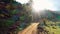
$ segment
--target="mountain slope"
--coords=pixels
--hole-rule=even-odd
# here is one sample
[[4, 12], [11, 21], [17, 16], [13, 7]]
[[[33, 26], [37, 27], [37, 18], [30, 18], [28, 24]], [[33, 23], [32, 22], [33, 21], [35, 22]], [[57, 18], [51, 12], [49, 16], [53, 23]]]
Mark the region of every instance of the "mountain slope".
[[42, 16], [52, 21], [60, 21], [60, 12], [56, 11], [46, 10], [44, 10], [44, 14], [42, 14]]

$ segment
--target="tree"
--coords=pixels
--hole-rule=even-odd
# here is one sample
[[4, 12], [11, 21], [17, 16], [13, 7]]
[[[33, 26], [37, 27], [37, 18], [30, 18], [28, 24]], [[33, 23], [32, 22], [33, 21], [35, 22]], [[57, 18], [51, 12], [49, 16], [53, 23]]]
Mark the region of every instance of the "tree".
[[[1, 1], [0, 4], [1, 2], [0, 6], [1, 4], [0, 8], [1, 6], [0, 11], [0, 30], [2, 33], [0, 34], [8, 34], [6, 33], [10, 30], [8, 29], [12, 29], [10, 27], [18, 21], [19, 21], [20, 14], [19, 16], [18, 13], [20, 13], [22, 11], [21, 7], [22, 9], [22, 4], [17, 2], [13, 0], [0, 0]], [[14, 28], [16, 26], [11, 27]], [[20, 6], [19, 8], [17, 7]], [[18, 26], [17, 24], [16, 27]], [[2, 32], [3, 31], [5, 32]]]
[[[4, 31], [4, 32], [2, 32], [1, 34], [7, 34], [8, 32], [15, 31], [15, 29], [17, 29], [17, 26], [19, 26], [21, 23], [26, 22], [28, 23], [31, 19], [30, 19], [30, 16], [29, 16], [30, 14], [29, 14], [31, 10], [28, 10], [28, 8], [27, 5], [23, 5], [21, 3], [19, 3], [13, 0], [1, 0], [1, 2], [0, 2], [1, 4], [0, 4], [1, 5], [0, 7], [2, 8], [0, 8], [0, 16], [1, 18], [0, 18], [0, 25], [1, 27], [0, 28], [1, 30], [0, 31]], [[28, 10], [28, 11], [27, 11]]]

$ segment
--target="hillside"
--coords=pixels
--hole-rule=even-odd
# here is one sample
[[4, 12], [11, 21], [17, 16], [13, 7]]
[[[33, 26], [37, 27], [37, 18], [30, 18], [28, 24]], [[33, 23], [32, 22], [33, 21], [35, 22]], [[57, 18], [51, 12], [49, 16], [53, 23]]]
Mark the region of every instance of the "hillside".
[[42, 12], [41, 16], [48, 19], [52, 21], [60, 21], [60, 12], [58, 11], [54, 11], [48, 10], [44, 10], [44, 15]]

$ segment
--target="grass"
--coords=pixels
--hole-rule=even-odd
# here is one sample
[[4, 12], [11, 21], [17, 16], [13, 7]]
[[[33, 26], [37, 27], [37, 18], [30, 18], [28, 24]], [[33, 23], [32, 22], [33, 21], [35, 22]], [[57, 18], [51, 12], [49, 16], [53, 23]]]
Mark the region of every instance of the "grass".
[[52, 28], [54, 26], [49, 26], [51, 27], [45, 27], [47, 31], [48, 30], [50, 34], [54, 33], [55, 34], [60, 34], [60, 30], [59, 26], [55, 26], [56, 29]]
[[[47, 23], [49, 27], [45, 26], [45, 29], [49, 31], [49, 34], [54, 34], [52, 33], [56, 34], [60, 34], [60, 26], [58, 26], [59, 22], [56, 22], [56, 26], [53, 25], [52, 27], [51, 24], [55, 23], [51, 21], [47, 22], [49, 21], [45, 22]], [[54, 28], [53, 29], [53, 27], [54, 27]]]
[[46, 27], [46, 30], [50, 31], [49, 32], [49, 34], [53, 34], [52, 33], [56, 34], [60, 34], [60, 28], [56, 26], [54, 27], [57, 29], [52, 28], [52, 26], [48, 27]]

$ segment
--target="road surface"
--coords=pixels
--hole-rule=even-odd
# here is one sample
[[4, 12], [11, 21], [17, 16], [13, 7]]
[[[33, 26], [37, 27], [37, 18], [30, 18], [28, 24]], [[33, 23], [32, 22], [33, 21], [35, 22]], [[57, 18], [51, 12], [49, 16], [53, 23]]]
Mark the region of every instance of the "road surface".
[[37, 30], [37, 25], [40, 23], [31, 23], [31, 25], [25, 29], [17, 33], [20, 34], [36, 34]]

